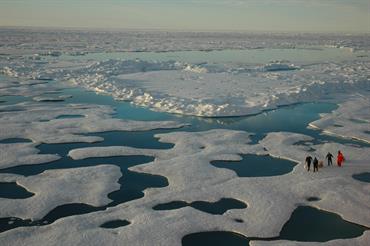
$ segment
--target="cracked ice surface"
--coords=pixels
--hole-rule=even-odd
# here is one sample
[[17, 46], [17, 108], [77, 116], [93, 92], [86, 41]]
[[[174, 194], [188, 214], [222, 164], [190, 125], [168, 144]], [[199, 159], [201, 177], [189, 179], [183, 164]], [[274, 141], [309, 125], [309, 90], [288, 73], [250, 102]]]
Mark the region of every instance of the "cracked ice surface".
[[348, 98], [345, 102], [340, 104], [338, 109], [330, 113], [322, 115], [321, 119], [315, 121], [310, 123], [310, 127], [318, 128], [322, 129], [324, 133], [329, 134], [337, 135], [349, 138], [352, 138], [368, 142], [370, 143], [370, 93], [360, 94], [358, 93]]
[[[250, 237], [272, 237], [277, 235], [296, 207], [308, 203], [305, 198], [314, 196], [322, 199], [308, 204], [312, 206], [339, 214], [346, 220], [370, 227], [369, 200], [370, 185], [353, 180], [352, 175], [369, 169], [370, 152], [368, 148], [361, 148], [333, 143], [311, 145], [315, 152], [308, 152], [307, 146], [292, 144], [313, 139], [305, 135], [289, 133], [269, 133], [258, 145], [250, 145], [249, 134], [244, 132], [227, 130], [212, 130], [204, 132], [179, 132], [157, 135], [161, 141], [175, 143], [174, 148], [169, 150], [156, 150], [154, 162], [131, 167], [130, 170], [166, 176], [169, 181], [169, 186], [161, 189], [147, 189], [143, 198], [125, 203], [96, 213], [65, 218], [47, 226], [27, 228], [19, 228], [2, 233], [0, 237], [5, 244], [17, 245], [44, 242], [63, 237], [64, 241], [54, 240], [52, 245], [69, 244], [80, 244], [99, 245], [103, 243], [116, 244], [124, 242], [129, 245], [151, 245], [155, 242], [160, 245], [180, 245], [182, 236], [195, 232], [216, 230], [234, 231]], [[299, 163], [291, 173], [279, 176], [243, 178], [236, 175], [233, 171], [214, 167], [209, 162], [213, 160], [240, 160], [239, 154], [248, 153], [267, 154], [293, 160]], [[230, 197], [242, 201], [249, 206], [245, 209], [229, 209], [222, 217], [204, 213], [190, 207], [166, 211], [156, 211], [151, 208], [158, 204], [178, 200], [190, 202], [200, 200], [214, 202], [224, 197]], [[315, 155], [322, 159], [328, 150], [334, 151], [340, 148], [348, 159], [343, 168], [325, 167], [317, 173], [307, 172], [303, 167], [302, 161], [307, 154]], [[133, 148], [116, 147], [109, 149], [108, 148], [80, 149], [70, 153], [78, 153], [78, 158], [88, 158], [89, 155], [96, 156], [137, 154]], [[129, 220], [131, 224], [127, 226], [108, 231], [98, 226], [113, 219]], [[352, 239], [335, 240], [340, 244], [366, 245], [368, 241], [368, 232], [361, 237]], [[244, 219], [243, 226], [233, 220]], [[142, 154], [147, 150], [136, 150]]]
[[[75, 203], [83, 203], [95, 206], [102, 206], [108, 204], [111, 200], [106, 196], [111, 192], [119, 189], [120, 185], [118, 181], [122, 174], [119, 167], [111, 165], [99, 165], [99, 166], [79, 168], [68, 169], [48, 170], [38, 175], [26, 177], [15, 175], [12, 179], [10, 175], [5, 175], [4, 179], [8, 182], [15, 182], [36, 195], [29, 198], [20, 200], [0, 198], [1, 217], [15, 217], [35, 220], [43, 218], [50, 211], [60, 205]], [[3, 175], [1, 173], [0, 181]]]

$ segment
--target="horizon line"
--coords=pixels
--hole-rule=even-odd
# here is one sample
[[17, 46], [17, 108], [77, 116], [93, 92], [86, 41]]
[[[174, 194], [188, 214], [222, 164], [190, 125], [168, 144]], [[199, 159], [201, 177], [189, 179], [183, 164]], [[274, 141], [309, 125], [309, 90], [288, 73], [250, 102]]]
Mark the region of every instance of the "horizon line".
[[282, 30], [250, 30], [242, 29], [244, 30], [236, 29], [192, 29], [158, 28], [143, 28], [121, 27], [86, 27], [57, 26], [31, 26], [16, 25], [12, 26], [4, 25], [4, 26], [0, 24], [0, 29], [38, 29], [49, 30], [80, 31], [87, 31], [85, 30], [94, 31], [108, 31], [112, 32], [127, 31], [132, 31], [155, 32], [172, 32], [195, 33], [262, 33], [289, 34], [330, 34], [353, 35], [370, 35], [370, 29], [366, 32], [356, 31], [314, 31]]

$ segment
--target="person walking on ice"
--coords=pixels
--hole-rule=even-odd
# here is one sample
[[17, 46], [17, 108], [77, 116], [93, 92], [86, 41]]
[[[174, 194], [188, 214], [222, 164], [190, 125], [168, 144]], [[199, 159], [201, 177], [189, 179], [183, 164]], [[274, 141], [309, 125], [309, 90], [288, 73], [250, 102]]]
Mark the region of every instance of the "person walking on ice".
[[329, 151], [326, 156], [326, 158], [328, 162], [328, 166], [331, 166], [332, 164], [332, 160], [333, 156]]
[[342, 165], [342, 164], [345, 160], [344, 156], [340, 150], [338, 151], [337, 160], [337, 164], [340, 168]]
[[312, 157], [311, 156], [307, 156], [305, 160], [306, 165], [307, 167], [307, 171], [310, 171], [310, 167], [312, 159]]
[[313, 161], [313, 169], [314, 167], [313, 172], [317, 171], [318, 173], [318, 163], [319, 163], [317, 158], [315, 157]]

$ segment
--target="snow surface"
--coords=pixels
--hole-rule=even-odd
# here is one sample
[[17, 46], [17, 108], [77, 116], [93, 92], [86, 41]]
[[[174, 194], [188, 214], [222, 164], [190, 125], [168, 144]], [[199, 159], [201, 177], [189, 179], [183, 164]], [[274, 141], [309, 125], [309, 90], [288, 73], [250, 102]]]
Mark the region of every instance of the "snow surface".
[[104, 157], [121, 156], [141, 155], [152, 156], [156, 156], [158, 151], [151, 149], [141, 149], [124, 146], [110, 146], [108, 147], [92, 147], [76, 149], [69, 151], [68, 156], [75, 160], [80, 160], [90, 158]]
[[[153, 162], [133, 167], [129, 170], [165, 176], [169, 182], [169, 187], [147, 189], [143, 198], [131, 201], [103, 211], [85, 215], [68, 217], [43, 227], [19, 228], [2, 233], [0, 237], [5, 244], [20, 245], [46, 242], [53, 245], [70, 244], [79, 245], [86, 244], [93, 245], [110, 244], [114, 245], [124, 242], [129, 245], [152, 245], [154, 241], [159, 245], [180, 245], [182, 237], [188, 234], [201, 231], [234, 231], [250, 237], [273, 237], [278, 235], [282, 227], [297, 206], [304, 204], [339, 214], [346, 220], [370, 227], [369, 200], [370, 185], [353, 179], [352, 174], [369, 170], [370, 148], [361, 148], [333, 143], [311, 145], [315, 152], [304, 151], [305, 146], [291, 144], [303, 141], [310, 141], [310, 137], [301, 134], [285, 133], [269, 133], [258, 145], [250, 145], [249, 134], [244, 132], [227, 130], [212, 130], [204, 132], [175, 132], [157, 135], [161, 141], [175, 143], [174, 148], [169, 150], [157, 150], [156, 158]], [[238, 177], [233, 171], [214, 167], [209, 162], [213, 160], [238, 160], [241, 153], [250, 153], [267, 154], [293, 160], [299, 163], [290, 174], [271, 177], [256, 177], [248, 178]], [[158, 204], [178, 200], [187, 202], [204, 201], [214, 202], [225, 196], [245, 202], [249, 206], [245, 209], [231, 209], [221, 216], [204, 213], [190, 207], [165, 211], [156, 211], [151, 208]], [[325, 167], [317, 173], [307, 172], [303, 167], [304, 157], [308, 154], [318, 156], [321, 160], [328, 150], [333, 151], [341, 149], [347, 159], [343, 167]], [[102, 147], [100, 152], [99, 148], [72, 151], [70, 155], [78, 153], [78, 158], [87, 158], [90, 154], [94, 156], [119, 155], [136, 154], [133, 148], [113, 147], [109, 149]], [[102, 224], [113, 219], [124, 219], [132, 222], [128, 226], [108, 230], [98, 227]], [[368, 238], [367, 232], [364, 237], [335, 241], [341, 244], [352, 243], [359, 245], [366, 245]], [[321, 201], [307, 202], [306, 198], [311, 196], [320, 197]], [[233, 219], [244, 219], [242, 226]], [[63, 241], [57, 240], [63, 236]]]
[[240, 33], [184, 32], [138, 31], [130, 30], [132, 31], [80, 30], [45, 30], [26, 28], [6, 28], [2, 27], [0, 30], [0, 43], [4, 45], [0, 47], [0, 53], [5, 55], [10, 54], [38, 54], [31, 59], [37, 60], [41, 57], [48, 56], [52, 56], [56, 57], [61, 54], [80, 55], [84, 55], [89, 52], [108, 52], [131, 51], [137, 52], [150, 51], [160, 52], [167, 51], [177, 51], [202, 50], [206, 51], [228, 49], [258, 49], [266, 47], [279, 48], [294, 48], [302, 46], [317, 46], [317, 45], [351, 49], [351, 50], [364, 49], [370, 49], [370, 45], [368, 41], [370, 35], [326, 34], [318, 34], [300, 33], [296, 34], [278, 33]]
[[56, 84], [51, 85], [45, 81], [31, 80], [25, 80], [13, 79], [6, 77], [1, 76], [0, 93], [1, 96], [21, 96], [28, 97], [32, 96], [36, 97], [43, 94], [54, 93], [58, 92], [61, 87]]
[[7, 144], [0, 144], [0, 169], [21, 165], [25, 165], [40, 164], [55, 161], [61, 158], [56, 154], [39, 154], [38, 155], [39, 151], [36, 147], [37, 144], [33, 143], [11, 143]]
[[[370, 49], [367, 39], [368, 35], [351, 36], [307, 34], [292, 35], [272, 34], [249, 34], [185, 33], [107, 32], [62, 32], [65, 36], [55, 32], [28, 30], [17, 30], [13, 35], [9, 29], [1, 29], [0, 31], [10, 35], [0, 39], [4, 56], [0, 57], [0, 73], [13, 77], [21, 78], [64, 81], [101, 93], [106, 93], [118, 100], [127, 100], [137, 105], [149, 107], [155, 110], [181, 114], [203, 116], [229, 116], [253, 114], [283, 105], [302, 102], [310, 102], [339, 96], [349, 91], [353, 93], [370, 90], [370, 63], [368, 53], [358, 53], [348, 60], [328, 61], [323, 56], [322, 61], [311, 64], [293, 64], [289, 61], [279, 60], [261, 64], [219, 64], [206, 61], [195, 64], [181, 61], [163, 61], [130, 59], [126, 60], [112, 59], [97, 61], [93, 59], [72, 59], [59, 54], [85, 52], [201, 50], [205, 51], [225, 49], [280, 48], [314, 48], [319, 49], [325, 46], [346, 47], [352, 50], [360, 49], [365, 50]], [[55, 41], [52, 48], [47, 43], [53, 37]], [[11, 42], [15, 37], [19, 42]], [[89, 45], [79, 40], [85, 40]], [[185, 42], [188, 38], [191, 42]], [[31, 34], [36, 36], [27, 37]], [[27, 52], [33, 51], [32, 55]], [[18, 52], [13, 51], [18, 48]]]
[[[0, 168], [49, 162], [58, 159], [57, 155], [38, 154], [37, 145], [43, 143], [97, 142], [103, 138], [85, 134], [106, 131], [132, 131], [180, 127], [184, 125], [174, 122], [143, 122], [114, 119], [112, 108], [100, 105], [57, 103], [51, 101], [68, 100], [68, 95], [62, 95], [63, 81], [101, 93], [106, 93], [119, 100], [126, 100], [161, 111], [202, 116], [223, 116], [251, 114], [282, 105], [309, 101], [328, 100], [341, 103], [340, 108], [311, 124], [329, 133], [366, 140], [368, 121], [370, 61], [366, 58], [340, 61], [296, 64], [281, 60], [260, 64], [220, 64], [208, 62], [190, 63], [179, 61], [113, 60], [97, 61], [93, 59], [66, 59], [69, 55], [77, 58], [91, 52], [199, 50], [282, 48], [329, 46], [347, 49], [351, 52], [370, 49], [367, 35], [267, 34], [112, 32], [48, 31], [0, 28], [0, 96], [23, 96], [34, 100], [10, 105], [0, 104], [0, 141], [15, 138], [31, 139], [31, 143], [0, 143]], [[80, 245], [154, 245], [180, 245], [182, 236], [201, 231], [234, 231], [249, 237], [276, 237], [297, 206], [307, 205], [338, 214], [346, 220], [370, 227], [369, 200], [370, 184], [354, 180], [352, 175], [369, 171], [370, 149], [330, 142], [318, 144], [309, 136], [284, 132], [270, 133], [257, 144], [251, 144], [250, 133], [228, 130], [211, 130], [203, 132], [174, 132], [156, 135], [161, 141], [175, 144], [174, 148], [164, 150], [140, 149], [121, 146], [96, 147], [70, 150], [69, 157], [78, 160], [94, 157], [144, 155], [156, 157], [153, 162], [131, 167], [132, 171], [164, 176], [168, 179], [169, 187], [144, 189], [145, 196], [98, 212], [62, 218], [49, 225], [17, 228], [1, 233], [0, 240], [3, 245]], [[46, 171], [38, 175], [26, 177], [10, 174], [0, 174], [0, 182], [16, 182], [36, 195], [25, 199], [0, 199], [1, 216], [39, 219], [57, 206], [69, 203], [84, 203], [96, 206], [106, 205], [109, 201], [107, 194], [118, 189], [119, 168], [112, 165]], [[239, 161], [241, 154], [269, 155], [297, 162], [292, 172], [281, 176], [265, 177], [238, 177], [234, 171], [209, 164], [214, 160]], [[248, 205], [246, 209], [232, 209], [221, 215], [212, 215], [189, 207], [173, 210], [156, 211], [151, 209], [156, 205], [174, 201], [203, 201], [214, 202], [226, 197], [240, 200]], [[347, 159], [342, 168], [326, 166], [317, 173], [307, 172], [303, 167], [303, 160], [308, 153], [322, 160], [328, 151], [335, 153], [340, 149]], [[354, 239], [334, 240], [323, 244], [332, 245], [369, 245], [369, 231]], [[130, 221], [128, 226], [108, 230], [100, 227], [105, 222], [118, 219]], [[296, 244], [296, 242], [277, 241], [273, 242], [254, 242], [254, 244]], [[81, 118], [57, 118], [64, 115], [81, 115]], [[305, 199], [315, 196], [322, 200], [309, 202]], [[237, 223], [235, 219], [244, 220], [243, 224]]]
[[[0, 123], [2, 127], [0, 131], [0, 140], [11, 138], [23, 138], [30, 139], [37, 143], [60, 143], [83, 142], [89, 143], [104, 140], [100, 137], [92, 136], [85, 136], [82, 134], [109, 131], [141, 131], [162, 128], [175, 128], [182, 127], [183, 124], [171, 121], [135, 121], [112, 118], [114, 111], [111, 107], [107, 106], [88, 104], [71, 104], [61, 105], [37, 103], [20, 103], [12, 106], [0, 106], [0, 111], [4, 111], [0, 116]], [[64, 115], [80, 115], [85, 116], [80, 118], [63, 118], [57, 119], [57, 117]]]
[[[20, 200], [0, 198], [1, 217], [13, 217], [36, 220], [41, 219], [50, 211], [60, 205], [75, 203], [83, 203], [95, 206], [102, 206], [108, 204], [111, 200], [106, 196], [111, 192], [117, 190], [121, 187], [118, 181], [122, 174], [119, 167], [111, 165], [99, 165], [99, 166], [79, 168], [48, 170], [35, 176], [25, 177], [18, 175], [14, 175], [14, 179], [10, 182], [15, 182], [24, 187], [30, 192], [36, 194], [29, 198]], [[9, 182], [10, 178], [6, 176], [6, 181]], [[0, 180], [3, 178], [0, 173]]]
[[[282, 65], [278, 63], [249, 68], [245, 66], [241, 68], [207, 70], [207, 64], [200, 65], [204, 70], [197, 71], [175, 67], [178, 63], [174, 62], [175, 69], [156, 70], [157, 63], [152, 64], [146, 68], [145, 72], [137, 72], [137, 68], [127, 72], [120, 70], [109, 74], [103, 73], [92, 75], [95, 68], [85, 74], [76, 75], [71, 81], [75, 84], [97, 92], [109, 94], [119, 100], [129, 100], [138, 105], [146, 106], [158, 111], [199, 116], [229, 116], [255, 114], [263, 110], [272, 109], [278, 106], [302, 102], [309, 102], [326, 99], [330, 96], [340, 93], [353, 92], [359, 92], [370, 89], [370, 82], [367, 78], [370, 74], [370, 62], [335, 64], [320, 64], [308, 65], [301, 69], [286, 68], [289, 64]], [[112, 60], [107, 62], [112, 67], [125, 66], [125, 61], [120, 62]], [[103, 72], [107, 64], [101, 64]], [[141, 67], [143, 62], [137, 62], [137, 66]]]
[[309, 64], [301, 67], [282, 61], [276, 61], [272, 63], [255, 65], [241, 64], [230, 65], [205, 63], [199, 64], [192, 64], [176, 61], [111, 60], [82, 62], [74, 61], [75, 66], [71, 67], [63, 62], [55, 67], [55, 62], [41, 64], [35, 64], [24, 58], [16, 60], [9, 64], [3, 69], [3, 73], [10, 76], [30, 78], [39, 77], [52, 77], [59, 80], [63, 80], [99, 93], [105, 93], [111, 95], [118, 100], [128, 100], [138, 105], [146, 106], [158, 111], [201, 116], [225, 116], [253, 114], [268, 109], [276, 108], [277, 106], [301, 102], [309, 102], [326, 99], [340, 94], [361, 92], [370, 88], [370, 61], [353, 61], [349, 62]]
[[60, 96], [51, 97], [43, 96], [33, 97], [33, 100], [39, 102], [45, 102], [52, 101], [50, 102], [57, 101], [55, 102], [59, 101], [63, 101], [68, 98], [70, 98], [73, 96], [69, 95], [62, 95]]
[[344, 137], [358, 139], [370, 143], [370, 94], [368, 93], [363, 95], [358, 93], [347, 99], [344, 103], [340, 104], [338, 109], [330, 113], [322, 115], [321, 119], [310, 123], [310, 126], [314, 128], [318, 128], [322, 129], [324, 133], [328, 134], [337, 135]]

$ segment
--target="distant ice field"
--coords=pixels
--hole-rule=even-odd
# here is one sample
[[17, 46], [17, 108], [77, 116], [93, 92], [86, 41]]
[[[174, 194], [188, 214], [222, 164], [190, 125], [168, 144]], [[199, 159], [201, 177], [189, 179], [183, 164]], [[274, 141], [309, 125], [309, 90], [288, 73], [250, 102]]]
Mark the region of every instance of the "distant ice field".
[[[178, 51], [156, 52], [108, 52], [88, 53], [82, 56], [76, 56], [67, 54], [61, 55], [60, 59], [73, 60], [91, 60], [101, 61], [111, 59], [127, 59], [125, 60], [139, 59], [149, 61], [167, 61], [171, 60], [192, 63], [200, 63], [204, 62], [211, 63], [224, 63], [247, 64], [261, 64], [268, 63], [275, 60], [283, 60], [301, 64], [330, 61], [341, 61], [357, 59], [366, 60], [370, 54], [368, 51], [360, 51], [354, 52], [349, 48], [341, 48], [316, 46], [314, 47], [301, 47], [288, 49], [276, 48], [242, 49], [211, 50], [209, 51]], [[49, 59], [53, 59], [51, 56]]]
[[77, 85], [96, 92], [109, 94], [118, 100], [124, 100], [159, 111], [180, 114], [212, 117], [248, 115], [275, 108], [279, 106], [302, 102], [310, 102], [329, 99], [369, 88], [370, 60], [368, 51], [364, 50], [355, 51], [349, 47], [337, 48], [322, 46], [283, 48], [264, 48], [240, 50], [182, 51], [152, 52], [116, 52], [79, 54], [57, 53], [28, 55], [22, 56], [18, 59], [3, 60], [2, 73], [10, 76], [49, 80], [66, 81], [70, 84]]

